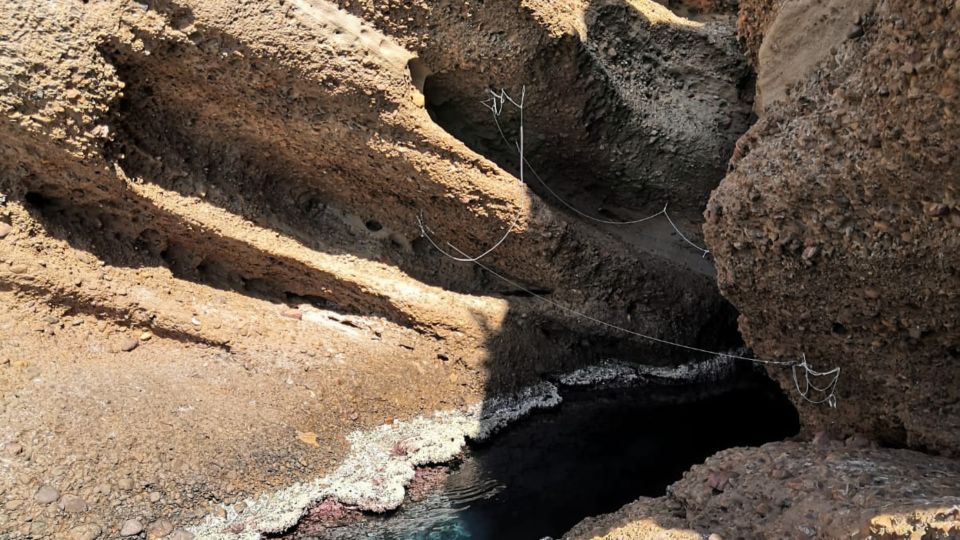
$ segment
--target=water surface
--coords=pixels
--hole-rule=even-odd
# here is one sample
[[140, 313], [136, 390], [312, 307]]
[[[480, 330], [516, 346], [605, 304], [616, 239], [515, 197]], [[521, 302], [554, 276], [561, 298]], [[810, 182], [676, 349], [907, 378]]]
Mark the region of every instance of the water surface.
[[773, 382], [751, 371], [743, 373], [723, 388], [716, 384], [662, 387], [645, 386], [614, 389], [560, 389], [565, 401], [555, 409], [538, 412], [481, 444], [472, 445], [463, 460], [446, 479], [443, 486], [418, 502], [405, 504], [402, 509], [384, 516], [373, 516], [361, 522], [330, 529], [313, 538], [333, 540], [367, 538], [390, 540], [526, 540], [560, 536], [585, 517], [613, 511], [640, 496], [659, 496], [691, 466], [722, 449], [779, 440], [796, 433], [799, 426], [796, 412]]

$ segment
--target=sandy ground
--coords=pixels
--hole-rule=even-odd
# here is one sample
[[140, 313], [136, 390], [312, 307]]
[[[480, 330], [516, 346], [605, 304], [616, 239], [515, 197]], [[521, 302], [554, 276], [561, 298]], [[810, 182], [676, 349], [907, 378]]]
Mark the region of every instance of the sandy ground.
[[[344, 457], [348, 432], [435, 410], [456, 408], [480, 399], [477, 373], [452, 368], [434, 357], [430, 362], [402, 346], [402, 334], [343, 325], [339, 322], [315, 323], [282, 315], [286, 307], [249, 301], [273, 334], [257, 336], [265, 345], [254, 352], [183, 338], [153, 336], [149, 327], [127, 327], [92, 316], [55, 310], [20, 293], [2, 292], [0, 383], [3, 450], [0, 475], [4, 497], [4, 538], [62, 537], [75, 528], [97, 526], [112, 537], [127, 519], [137, 519], [145, 528], [167, 520], [178, 525], [192, 522], [221, 503], [229, 505], [259, 491], [276, 489], [301, 479], [323, 475]], [[320, 335], [323, 343], [273, 349], [265, 344], [292, 333]], [[196, 315], [202, 325], [217, 325], [219, 317], [237, 315], [236, 304]], [[309, 311], [317, 317], [338, 317], [335, 313]], [[340, 324], [342, 333], [328, 330]]]

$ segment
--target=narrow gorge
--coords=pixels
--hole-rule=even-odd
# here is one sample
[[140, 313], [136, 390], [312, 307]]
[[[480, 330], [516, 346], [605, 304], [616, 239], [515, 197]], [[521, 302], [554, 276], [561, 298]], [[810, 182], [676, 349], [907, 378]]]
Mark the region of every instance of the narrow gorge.
[[960, 538], [960, 1], [947, 0], [0, 0], [0, 539], [514, 538], [519, 539]]

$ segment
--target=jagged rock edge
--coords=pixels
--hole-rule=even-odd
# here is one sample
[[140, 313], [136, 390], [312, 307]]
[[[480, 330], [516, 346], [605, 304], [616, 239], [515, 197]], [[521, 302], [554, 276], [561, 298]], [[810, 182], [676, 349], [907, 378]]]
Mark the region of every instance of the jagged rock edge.
[[[468, 440], [484, 441], [501, 429], [538, 409], [549, 409], [563, 402], [557, 385], [543, 380], [511, 395], [484, 400], [464, 410], [439, 411], [428, 417], [420, 416], [408, 421], [397, 421], [365, 431], [355, 431], [347, 437], [351, 445], [349, 454], [333, 473], [317, 480], [295, 484], [276, 492], [245, 501], [246, 507], [241, 515], [231, 506], [222, 505], [225, 514], [208, 516], [203, 523], [189, 529], [199, 540], [258, 540], [262, 534], [282, 532], [294, 527], [311, 505], [328, 498], [366, 511], [385, 512], [398, 508], [403, 503], [406, 487], [414, 476], [416, 467], [450, 461], [462, 451]], [[614, 382], [636, 382], [642, 374], [670, 380], [694, 382], [719, 378], [731, 371], [733, 362], [720, 355], [703, 361], [687, 363], [673, 368], [632, 365], [620, 361], [610, 360], [561, 375], [558, 382], [565, 386], [587, 386], [608, 384]]]

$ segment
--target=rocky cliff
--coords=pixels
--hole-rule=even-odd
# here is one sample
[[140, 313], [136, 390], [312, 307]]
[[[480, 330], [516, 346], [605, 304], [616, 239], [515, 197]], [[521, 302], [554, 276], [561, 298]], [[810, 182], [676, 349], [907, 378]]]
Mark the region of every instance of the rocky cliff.
[[[958, 361], [960, 302], [960, 213], [957, 196], [960, 185], [960, 78], [960, 8], [954, 2], [788, 2], [769, 26], [750, 28], [749, 35], [765, 34], [757, 53], [759, 121], [741, 140], [730, 171], [708, 203], [705, 232], [715, 255], [720, 288], [740, 311], [740, 329], [757, 354], [781, 358], [804, 356], [818, 369], [841, 367], [837, 410], [799, 406], [809, 428], [868, 433], [888, 443], [957, 456], [960, 451], [960, 365]], [[743, 5], [742, 21], [762, 20], [768, 6]], [[786, 391], [795, 388], [790, 374], [776, 373]]]
[[[460, 410], [537, 380], [541, 374], [612, 356], [669, 365], [682, 355], [585, 319], [585, 315], [643, 334], [711, 348], [737, 344], [731, 313], [699, 251], [686, 246], [662, 217], [630, 231], [593, 224], [554, 198], [571, 197], [586, 215], [618, 221], [650, 215], [669, 203], [676, 226], [697, 242], [702, 205], [751, 115], [750, 74], [729, 24], [695, 24], [652, 2], [436, 2], [212, 1], [88, 2], [0, 1], [0, 330], [0, 477], [0, 537], [39, 538], [188, 535], [184, 528], [212, 515], [244, 516], [245, 500], [326, 474], [345, 458], [347, 433], [442, 410]], [[503, 114], [504, 142], [482, 101], [490, 88], [506, 88], [517, 97], [525, 86], [525, 155], [544, 182], [521, 184], [512, 140], [519, 137], [519, 116]], [[445, 257], [430, 242], [461, 259], [487, 252], [481, 267]], [[259, 525], [251, 524], [223, 533], [257, 534]]]
[[[802, 370], [796, 380], [790, 370], [769, 369], [798, 407], [808, 442], [774, 443], [755, 449], [733, 449], [717, 454], [684, 475], [662, 498], [640, 500], [609, 515], [583, 521], [565, 538], [952, 538], [960, 536], [959, 476], [955, 459], [960, 453], [960, 336], [956, 322], [960, 313], [960, 212], [957, 195], [960, 184], [960, 2], [764, 0], [740, 2], [738, 33], [757, 72], [757, 123], [739, 140], [728, 173], [708, 202], [704, 231], [716, 259], [718, 284], [740, 312], [740, 328], [748, 344], [762, 357], [805, 359], [819, 372], [840, 367], [836, 408], [811, 405], [797, 390], [807, 389], [811, 401], [823, 400], [831, 392], [808, 388]], [[827, 389], [830, 378], [812, 377], [814, 385]]]
[[[578, 528], [571, 536], [684, 534], [745, 536], [954, 534], [957, 470], [948, 457], [960, 456], [958, 316], [960, 3], [915, 1], [749, 0], [719, 0], [514, 0], [398, 2], [302, 0], [0, 1], [0, 483], [0, 536], [13, 538], [190, 537], [186, 529], [209, 517], [218, 535], [255, 537], [284, 527], [247, 507], [247, 500], [309, 484], [345, 463], [355, 433], [367, 433], [440, 410], [463, 424], [438, 444], [449, 458], [451, 442], [486, 433], [533, 406], [557, 401], [548, 391], [519, 403], [498, 398], [552, 373], [611, 357], [668, 366], [686, 355], [641, 335], [714, 350], [740, 344], [732, 301], [743, 337], [760, 357], [839, 371], [836, 410], [804, 401], [788, 368], [769, 370], [798, 405], [808, 436], [820, 431], [817, 444], [794, 442], [715, 456], [660, 499], [640, 501], [615, 517], [625, 529]], [[523, 116], [508, 104], [497, 119], [481, 102], [502, 88], [523, 99]], [[380, 454], [408, 466], [416, 452], [398, 443]], [[281, 500], [294, 520], [313, 500]], [[522, 127], [524, 166], [516, 154]]]

